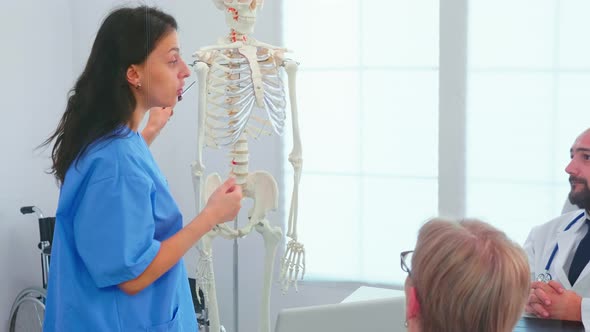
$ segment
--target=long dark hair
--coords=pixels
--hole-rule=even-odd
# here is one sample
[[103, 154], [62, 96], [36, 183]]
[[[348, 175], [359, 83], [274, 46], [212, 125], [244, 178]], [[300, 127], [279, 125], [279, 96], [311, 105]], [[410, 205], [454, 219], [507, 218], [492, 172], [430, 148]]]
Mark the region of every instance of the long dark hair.
[[73, 162], [83, 156], [89, 145], [98, 140], [109, 139], [121, 135], [121, 131], [114, 130], [129, 122], [136, 105], [136, 101], [126, 78], [126, 72], [130, 65], [143, 63], [161, 38], [171, 31], [177, 29], [177, 23], [173, 17], [153, 7], [141, 6], [134, 8], [123, 8], [112, 11], [106, 18], [98, 31], [85, 68], [73, 87], [69, 92], [66, 109], [55, 131], [41, 146], [46, 146], [55, 141], [52, 151], [52, 166], [49, 173], [54, 175], [58, 181], [63, 184], [67, 170]]

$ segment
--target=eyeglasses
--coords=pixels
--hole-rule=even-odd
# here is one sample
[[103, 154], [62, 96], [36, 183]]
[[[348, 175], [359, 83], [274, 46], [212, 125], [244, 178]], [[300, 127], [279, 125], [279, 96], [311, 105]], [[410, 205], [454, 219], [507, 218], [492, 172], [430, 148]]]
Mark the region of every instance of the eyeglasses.
[[408, 273], [410, 277], [412, 276], [411, 269], [411, 261], [414, 250], [409, 250], [411, 251], [404, 251], [400, 253], [400, 262], [401, 268], [403, 271]]

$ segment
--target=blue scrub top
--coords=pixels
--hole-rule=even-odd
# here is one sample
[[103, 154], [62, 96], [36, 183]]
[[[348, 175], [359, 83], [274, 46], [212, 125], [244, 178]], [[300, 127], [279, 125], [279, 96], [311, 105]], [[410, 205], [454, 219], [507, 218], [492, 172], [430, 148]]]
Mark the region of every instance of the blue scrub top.
[[149, 286], [132, 297], [119, 289], [118, 284], [135, 278], [141, 274], [152, 261], [160, 248], [160, 243], [180, 230], [183, 225], [182, 216], [170, 192], [166, 181], [155, 162], [141, 135], [125, 127], [117, 131], [122, 136], [92, 144], [77, 165], [73, 162], [67, 173], [61, 189], [56, 218], [56, 224], [52, 248], [44, 328], [44, 332], [141, 331], [174, 331], [193, 332], [198, 331], [186, 270], [182, 260]]

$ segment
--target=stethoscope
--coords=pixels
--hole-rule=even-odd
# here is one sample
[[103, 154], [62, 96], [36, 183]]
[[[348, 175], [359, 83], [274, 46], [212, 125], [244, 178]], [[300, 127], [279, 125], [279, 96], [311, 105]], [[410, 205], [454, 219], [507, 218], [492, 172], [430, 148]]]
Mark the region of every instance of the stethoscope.
[[[555, 256], [558, 250], [558, 245], [557, 242], [548, 261], [545, 267], [545, 271], [544, 272], [539, 274], [536, 279], [538, 281], [544, 282], [546, 283], [552, 280], [552, 276], [549, 272], [550, 267]], [[570, 229], [578, 220], [584, 216], [585, 212], [582, 212], [582, 213], [569, 223], [564, 230], [564, 232]]]

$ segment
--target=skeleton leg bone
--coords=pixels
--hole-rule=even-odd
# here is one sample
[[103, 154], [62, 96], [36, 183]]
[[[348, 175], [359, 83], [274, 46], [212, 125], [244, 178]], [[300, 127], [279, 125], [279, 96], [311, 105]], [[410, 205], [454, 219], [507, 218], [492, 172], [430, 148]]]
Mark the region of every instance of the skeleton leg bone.
[[264, 219], [257, 223], [255, 227], [256, 231], [262, 235], [265, 245], [265, 258], [263, 290], [261, 301], [259, 318], [260, 316], [260, 323], [259, 332], [270, 332], [270, 295], [272, 283], [272, 276], [274, 268], [274, 261], [277, 249], [282, 237], [282, 232], [280, 227], [271, 227], [268, 220]]
[[220, 331], [221, 327], [220, 325], [214, 274], [213, 266], [212, 241], [215, 236], [210, 233], [201, 238], [197, 245], [199, 256], [197, 264], [197, 276], [196, 281], [199, 289], [203, 290], [210, 325], [211, 331]]
[[[199, 253], [199, 258], [197, 264], [197, 284], [199, 288], [203, 290], [207, 309], [210, 326], [210, 331], [225, 331], [220, 322], [215, 283], [213, 264], [212, 240], [218, 235], [228, 238], [237, 237], [237, 231], [233, 230], [224, 224], [217, 226], [211, 231], [204, 235], [197, 244], [197, 248]], [[201, 201], [202, 207], [211, 195], [222, 183], [221, 177], [216, 172], [208, 176], [202, 189]]]
[[262, 236], [265, 244], [265, 260], [263, 290], [260, 307], [260, 313], [259, 332], [270, 332], [270, 297], [272, 282], [272, 275], [274, 268], [274, 260], [278, 246], [282, 238], [282, 232], [280, 227], [272, 227], [266, 217], [268, 212], [274, 210], [278, 207], [278, 187], [276, 182], [270, 173], [263, 171], [258, 171], [249, 174], [247, 178], [246, 195], [254, 200], [254, 205], [251, 211], [249, 211], [249, 222], [244, 228], [239, 231], [243, 234], [247, 234], [251, 231], [253, 226]]

